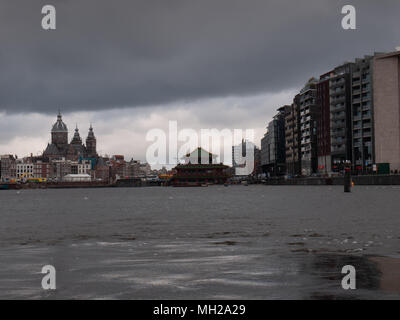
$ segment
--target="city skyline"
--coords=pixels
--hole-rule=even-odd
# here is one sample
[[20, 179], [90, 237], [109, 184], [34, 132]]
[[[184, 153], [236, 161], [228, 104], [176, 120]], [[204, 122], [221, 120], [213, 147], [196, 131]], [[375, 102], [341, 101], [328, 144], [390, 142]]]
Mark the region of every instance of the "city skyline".
[[[364, 56], [335, 67], [316, 78], [310, 78], [301, 90], [294, 94], [293, 103], [284, 105], [276, 109], [278, 113], [269, 121], [263, 136], [258, 134], [250, 139], [261, 152], [262, 173], [271, 174], [298, 174], [309, 176], [314, 173], [327, 173], [339, 170], [338, 164], [344, 161], [354, 161], [353, 165], [363, 169], [369, 167], [372, 171], [372, 165], [376, 164], [375, 159], [390, 159], [390, 163], [396, 167], [399, 160], [397, 153], [396, 138], [391, 138], [394, 151], [390, 151], [383, 145], [391, 131], [398, 129], [394, 121], [389, 131], [383, 129], [389, 120], [385, 115], [384, 106], [391, 108], [394, 117], [399, 102], [396, 81], [398, 72], [396, 63], [400, 48], [396, 46], [395, 51], [388, 53], [380, 52]], [[85, 147], [76, 122], [74, 133], [70, 139], [68, 128], [62, 119], [62, 115], [59, 108], [56, 122], [51, 129], [51, 138], [43, 152], [29, 152], [29, 155], [42, 156], [51, 160], [62, 158], [76, 161], [80, 158], [95, 158], [99, 156], [107, 158], [117, 155], [125, 156], [124, 149], [108, 154], [97, 153], [96, 142], [91, 121]], [[361, 108], [363, 123], [368, 120], [368, 128], [362, 131], [362, 138], [366, 133], [368, 142], [368, 151], [356, 144], [360, 137], [360, 127], [354, 127], [356, 115], [361, 116]], [[155, 163], [146, 156], [145, 160], [136, 157], [136, 161], [148, 162], [155, 169], [167, 168], [172, 169], [174, 165], [168, 156], [165, 163]], [[220, 148], [221, 163], [232, 165], [234, 161], [226, 162], [224, 151]], [[374, 120], [373, 113], [379, 118], [379, 134], [375, 134], [378, 128]], [[177, 139], [178, 148], [190, 141]], [[200, 138], [196, 144], [190, 148], [204, 147]], [[171, 133], [171, 128], [164, 130], [167, 139], [174, 138], [167, 136]], [[293, 117], [298, 118], [300, 122], [293, 127]], [[170, 139], [164, 148], [169, 155]], [[379, 96], [377, 105], [370, 99]], [[146, 134], [146, 140], [151, 147], [151, 140]], [[384, 67], [378, 67], [380, 61], [384, 61]], [[16, 155], [16, 153], [6, 151], [4, 154]], [[94, 140], [94, 150], [91, 143], [89, 136]], [[382, 158], [382, 152], [384, 152], [388, 158]], [[391, 91], [382, 91], [387, 86]], [[304, 131], [306, 123], [310, 129]], [[238, 144], [232, 141], [231, 147]], [[296, 130], [294, 136], [291, 127]], [[246, 141], [250, 137], [242, 136]], [[373, 93], [379, 86], [379, 91]], [[166, 119], [169, 125], [172, 121]], [[297, 127], [300, 133], [297, 137]], [[383, 132], [386, 137], [380, 137]], [[224, 128], [217, 128], [217, 132]], [[380, 142], [375, 144], [374, 139]], [[198, 133], [205, 129], [204, 126]], [[61, 134], [62, 138], [56, 137]], [[129, 158], [134, 159], [133, 155]]]
[[255, 319], [267, 310], [262, 300], [400, 300], [400, 267], [398, 201], [400, 189], [400, 0], [391, 0], [193, 0], [0, 0], [0, 296], [0, 300], [130, 300], [143, 318], [213, 318], [218, 316]]

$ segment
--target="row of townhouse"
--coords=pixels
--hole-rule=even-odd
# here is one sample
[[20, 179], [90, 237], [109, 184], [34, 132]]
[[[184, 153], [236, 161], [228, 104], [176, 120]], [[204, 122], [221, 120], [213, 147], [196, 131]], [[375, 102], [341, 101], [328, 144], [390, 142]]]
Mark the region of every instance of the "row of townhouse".
[[0, 163], [1, 173], [0, 171], [1, 181], [24, 180], [31, 178], [42, 178], [57, 181], [61, 181], [67, 174], [92, 174], [93, 170], [92, 164], [90, 160], [86, 160], [74, 161], [62, 159], [56, 160], [51, 160], [40, 157], [28, 157], [20, 159], [12, 155], [2, 155], [0, 158]]

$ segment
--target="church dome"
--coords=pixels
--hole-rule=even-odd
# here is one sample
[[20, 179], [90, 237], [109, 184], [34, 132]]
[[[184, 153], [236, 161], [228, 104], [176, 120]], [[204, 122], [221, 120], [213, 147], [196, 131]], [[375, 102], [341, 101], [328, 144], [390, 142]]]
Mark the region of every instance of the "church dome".
[[53, 125], [52, 130], [52, 132], [68, 132], [68, 130], [66, 124], [62, 121], [62, 117], [60, 112], [57, 117], [57, 122]]

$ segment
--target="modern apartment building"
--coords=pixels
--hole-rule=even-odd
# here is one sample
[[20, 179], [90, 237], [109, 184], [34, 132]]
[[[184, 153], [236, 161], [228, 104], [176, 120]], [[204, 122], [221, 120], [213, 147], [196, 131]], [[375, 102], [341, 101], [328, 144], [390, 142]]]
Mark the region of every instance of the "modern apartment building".
[[311, 78], [305, 86], [300, 92], [300, 133], [301, 141], [300, 139], [301, 147], [301, 174], [307, 176], [317, 171], [317, 136], [316, 132], [317, 128], [317, 121], [319, 117], [319, 107], [316, 100], [317, 94], [317, 81], [315, 78]]
[[331, 128], [330, 121], [330, 78], [333, 71], [332, 71], [320, 76], [320, 80], [317, 84], [317, 103], [320, 109], [320, 115], [317, 121], [317, 143], [318, 165], [318, 172], [322, 174], [327, 174], [332, 171], [331, 160], [331, 136], [330, 132]]
[[286, 170], [287, 174], [292, 175], [301, 175], [301, 161], [300, 128], [300, 95], [296, 95], [292, 103], [288, 109], [285, 115], [285, 138], [286, 160]]
[[285, 120], [286, 114], [290, 112], [291, 106], [287, 105], [278, 109], [278, 113], [274, 116], [273, 120], [269, 122], [266, 133], [261, 141], [261, 159], [262, 171], [270, 176], [275, 176], [284, 175], [286, 171], [286, 167], [285, 162], [286, 158], [285, 137]]
[[386, 54], [376, 55], [373, 60], [373, 85], [374, 93], [373, 97], [374, 113], [374, 135], [375, 155], [375, 159], [376, 163], [389, 163], [391, 171], [396, 172], [400, 172], [400, 47], [397, 51]]
[[330, 119], [331, 155], [332, 171], [337, 172], [343, 170], [344, 162], [352, 160], [352, 131], [351, 112], [352, 88], [351, 84], [352, 78], [352, 63], [346, 63], [337, 67], [332, 71], [330, 79]]
[[[400, 172], [400, 47], [391, 53], [379, 53], [361, 58], [357, 58], [354, 62], [347, 62], [320, 76], [319, 80], [312, 78], [308, 82], [295, 98], [291, 106], [286, 106], [285, 123], [286, 172], [290, 175], [310, 175], [315, 172], [326, 174], [343, 171], [343, 163], [351, 161], [354, 172], [372, 174], [381, 163], [385, 168], [389, 166], [392, 172]], [[274, 146], [267, 147], [275, 137], [274, 122], [271, 122], [263, 139], [263, 164], [264, 168], [269, 162], [269, 155]]]
[[364, 58], [356, 59], [354, 64], [352, 64], [352, 95], [351, 99], [352, 105], [352, 158], [353, 168], [357, 171], [368, 172], [372, 171], [375, 160], [374, 129], [374, 119], [373, 112], [374, 108], [373, 103], [373, 90], [372, 81], [373, 69], [373, 56], [365, 56]]

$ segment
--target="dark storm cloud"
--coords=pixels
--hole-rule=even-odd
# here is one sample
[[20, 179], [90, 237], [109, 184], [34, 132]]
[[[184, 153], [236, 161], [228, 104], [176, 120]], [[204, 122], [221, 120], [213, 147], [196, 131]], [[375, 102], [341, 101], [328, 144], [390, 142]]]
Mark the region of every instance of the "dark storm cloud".
[[[60, 106], [64, 111], [85, 110], [97, 110], [117, 107], [161, 104], [175, 101], [215, 96], [252, 94], [258, 92], [273, 92], [300, 86], [310, 77], [326, 71], [333, 66], [360, 55], [383, 50], [391, 50], [400, 43], [399, 23], [400, 1], [392, 1], [272, 0], [103, 0], [0, 0], [0, 109], [9, 112], [52, 112]], [[358, 28], [355, 32], [341, 30], [341, 7], [349, 2], [357, 7]], [[41, 7], [46, 4], [53, 4], [57, 10], [57, 31], [45, 31], [41, 29]]]

